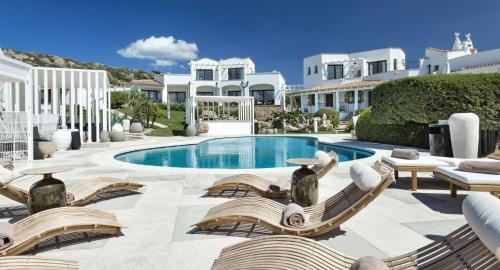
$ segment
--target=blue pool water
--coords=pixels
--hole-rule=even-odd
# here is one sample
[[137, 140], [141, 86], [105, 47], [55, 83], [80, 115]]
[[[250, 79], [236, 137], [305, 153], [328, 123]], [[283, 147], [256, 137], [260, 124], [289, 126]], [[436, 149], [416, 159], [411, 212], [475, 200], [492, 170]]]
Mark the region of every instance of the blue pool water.
[[286, 163], [286, 160], [292, 158], [312, 158], [317, 150], [330, 151], [335, 151], [339, 156], [341, 161], [346, 161], [368, 157], [374, 154], [372, 152], [330, 144], [320, 143], [316, 138], [302, 137], [267, 136], [258, 136], [256, 137], [246, 137], [215, 139], [208, 140], [198, 144], [157, 148], [153, 149], [148, 149], [130, 152], [117, 155], [115, 159], [126, 162], [137, 164], [174, 167], [191, 168], [216, 168], [235, 169], [268, 168], [292, 166]]

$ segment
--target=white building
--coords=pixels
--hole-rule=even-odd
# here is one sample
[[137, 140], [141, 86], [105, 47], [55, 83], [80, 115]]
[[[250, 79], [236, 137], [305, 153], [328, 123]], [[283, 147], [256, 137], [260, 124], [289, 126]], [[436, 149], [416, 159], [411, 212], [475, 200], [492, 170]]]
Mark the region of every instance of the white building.
[[388, 48], [345, 54], [320, 54], [304, 58], [303, 65], [303, 87], [287, 87], [287, 94], [290, 98], [292, 110], [296, 96], [300, 98], [300, 107], [302, 112], [307, 113], [314, 112], [324, 107], [331, 107], [340, 112], [341, 118], [348, 118], [358, 109], [362, 109], [370, 106], [371, 96], [371, 90], [376, 86], [384, 81], [407, 77], [427, 75], [432, 74], [500, 72], [500, 49], [479, 52], [473, 45], [470, 34], [466, 34], [466, 40], [460, 41], [459, 33], [455, 33], [455, 40], [452, 50], [445, 50], [430, 48], [425, 49], [425, 57], [419, 61], [419, 67], [407, 70], [404, 50], [397, 48]]
[[134, 80], [130, 87], [146, 92], [149, 97], [165, 103], [168, 101], [175, 102], [185, 102], [187, 97], [200, 96], [253, 96], [256, 105], [284, 105], [284, 99], [285, 81], [281, 73], [276, 71], [268, 72], [256, 72], [254, 62], [249, 58], [234, 58], [224, 59], [217, 61], [205, 58], [189, 62], [190, 68], [190, 74], [156, 74], [153, 80]]

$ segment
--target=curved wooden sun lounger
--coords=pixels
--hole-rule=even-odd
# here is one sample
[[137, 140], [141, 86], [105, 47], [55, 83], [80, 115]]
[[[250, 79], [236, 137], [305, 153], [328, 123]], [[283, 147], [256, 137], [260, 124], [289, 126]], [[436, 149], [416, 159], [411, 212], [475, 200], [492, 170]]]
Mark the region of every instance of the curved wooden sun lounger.
[[[222, 250], [211, 269], [216, 270], [282, 270], [299, 269], [322, 270], [326, 269], [347, 270], [357, 260], [310, 239], [294, 236], [264, 236], [227, 247]], [[450, 234], [443, 239], [435, 242], [409, 253], [400, 256], [389, 258], [384, 260], [389, 269], [439, 269], [443, 270], [460, 269], [500, 269], [500, 263], [495, 256], [481, 241], [469, 226], [465, 225]]]
[[75, 261], [56, 259], [34, 256], [7, 256], [3, 257], [0, 257], [0, 270], [78, 270], [79, 268], [78, 263]]
[[369, 191], [362, 191], [353, 183], [325, 201], [316, 205], [304, 208], [305, 213], [310, 215], [309, 225], [302, 228], [292, 228], [281, 225], [282, 213], [286, 206], [275, 201], [269, 199], [257, 197], [241, 198], [230, 201], [217, 206], [209, 210], [204, 218], [198, 224], [192, 225], [204, 230], [224, 224], [236, 222], [248, 222], [258, 224], [266, 227], [276, 233], [296, 235], [311, 237], [326, 233], [334, 229], [357, 213], [372, 201], [387, 187], [393, 182], [392, 171], [389, 167], [377, 161], [372, 167], [383, 177], [379, 185]]
[[[290, 197], [290, 177], [276, 181], [271, 181], [259, 176], [251, 174], [238, 174], [229, 176], [216, 181], [211, 186], [206, 189], [208, 194], [216, 194], [228, 190], [249, 190], [264, 198], [277, 199], [285, 199]], [[330, 171], [334, 167], [338, 164], [337, 158], [333, 158], [326, 166], [320, 167], [314, 167], [312, 168], [316, 173], [319, 180]], [[270, 185], [273, 184], [280, 186], [280, 191], [274, 191], [270, 190]]]
[[120, 233], [122, 227], [114, 214], [95, 209], [79, 207], [62, 207], [45, 210], [27, 217], [13, 224], [13, 245], [0, 251], [1, 256], [17, 255], [50, 238], [61, 235], [72, 233], [82, 233], [84, 232], [106, 234], [116, 234]]
[[[135, 191], [144, 186], [138, 183], [124, 181], [122, 180], [110, 177], [99, 177], [97, 178], [89, 179], [81, 181], [66, 187], [66, 192], [73, 195], [74, 199], [66, 203], [72, 206], [79, 206], [88, 202], [100, 194], [110, 191], [119, 190], [126, 190]], [[0, 194], [8, 198], [23, 204], [27, 204], [29, 195], [28, 191], [0, 181]]]

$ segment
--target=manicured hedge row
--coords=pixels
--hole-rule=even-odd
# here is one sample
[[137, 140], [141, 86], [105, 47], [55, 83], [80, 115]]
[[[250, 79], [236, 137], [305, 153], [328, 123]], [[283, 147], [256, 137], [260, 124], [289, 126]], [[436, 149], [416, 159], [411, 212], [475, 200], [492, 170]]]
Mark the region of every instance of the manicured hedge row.
[[489, 74], [469, 74], [433, 75], [395, 80], [387, 82], [376, 87], [372, 94], [372, 108], [361, 114], [356, 126], [357, 137], [361, 140], [427, 148], [428, 144], [428, 124], [435, 122], [440, 119], [448, 119], [451, 114], [459, 112], [474, 112], [481, 118], [481, 127], [497, 127], [500, 116], [500, 74], [493, 73]]

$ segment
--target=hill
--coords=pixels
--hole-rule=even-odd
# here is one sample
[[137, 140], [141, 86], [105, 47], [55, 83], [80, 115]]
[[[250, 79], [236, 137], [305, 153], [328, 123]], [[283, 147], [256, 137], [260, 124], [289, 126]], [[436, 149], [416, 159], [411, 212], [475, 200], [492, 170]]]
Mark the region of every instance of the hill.
[[34, 66], [65, 68], [85, 69], [106, 70], [108, 73], [110, 84], [114, 86], [124, 86], [133, 79], [153, 79], [153, 73], [135, 69], [127, 68], [113, 67], [102, 64], [91, 62], [80, 62], [71, 58], [61, 57], [54, 55], [42, 54], [35, 52], [23, 52], [12, 49], [2, 49], [3, 53], [7, 56], [12, 58]]

